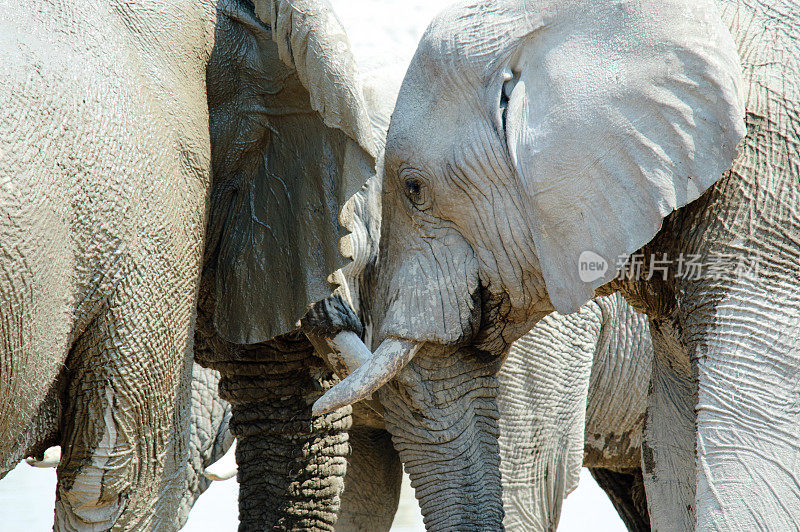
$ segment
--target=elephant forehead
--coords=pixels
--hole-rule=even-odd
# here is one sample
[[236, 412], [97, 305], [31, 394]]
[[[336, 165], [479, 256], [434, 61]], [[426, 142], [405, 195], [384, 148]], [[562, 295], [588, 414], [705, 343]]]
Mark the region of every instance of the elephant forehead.
[[413, 89], [401, 93], [392, 116], [386, 146], [386, 163], [390, 165], [406, 163], [415, 166], [423, 161], [429, 166], [440, 168], [451, 162], [457, 152], [485, 141], [485, 121], [480, 119], [481, 115], [466, 99], [452, 93], [444, 95], [428, 89]]

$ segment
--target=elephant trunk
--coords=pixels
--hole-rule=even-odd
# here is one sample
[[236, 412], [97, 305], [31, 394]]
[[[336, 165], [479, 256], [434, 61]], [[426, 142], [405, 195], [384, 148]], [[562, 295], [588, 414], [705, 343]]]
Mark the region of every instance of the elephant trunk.
[[311, 403], [332, 385], [330, 373], [313, 353], [313, 348], [302, 335], [294, 335], [290, 338], [283, 337], [243, 351], [239, 361], [217, 366], [221, 373], [220, 396], [232, 404], [231, 431], [237, 439], [236, 459], [238, 463], [240, 530], [333, 530], [339, 508], [349, 449], [347, 432], [351, 423], [351, 407], [345, 407], [319, 417], [312, 416]]
[[425, 356], [429, 348], [424, 348], [390, 384], [380, 389], [378, 395], [384, 407], [385, 422], [419, 500], [427, 530], [500, 530], [503, 526], [502, 491], [499, 464], [499, 416], [497, 402], [498, 386], [496, 375], [499, 365], [499, 358], [473, 351], [462, 357], [460, 352], [449, 356]]

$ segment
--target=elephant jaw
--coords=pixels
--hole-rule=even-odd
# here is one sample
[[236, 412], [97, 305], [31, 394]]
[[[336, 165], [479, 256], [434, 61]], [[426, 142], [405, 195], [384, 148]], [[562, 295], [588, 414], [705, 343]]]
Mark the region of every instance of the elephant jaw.
[[421, 347], [421, 343], [399, 338], [391, 337], [385, 339], [371, 356], [364, 356], [370, 351], [353, 333], [345, 338], [340, 338], [344, 332], [333, 338], [329, 344], [335, 353], [345, 342], [354, 349], [347, 354], [340, 354], [339, 359], [348, 369], [349, 375], [329, 390], [313, 404], [312, 414], [318, 416], [367, 398], [375, 391], [397, 375], [411, 360]]

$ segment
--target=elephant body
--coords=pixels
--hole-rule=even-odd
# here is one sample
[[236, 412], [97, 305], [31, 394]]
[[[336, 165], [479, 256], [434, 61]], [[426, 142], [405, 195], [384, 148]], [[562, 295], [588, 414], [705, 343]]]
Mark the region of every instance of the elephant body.
[[116, 526], [120, 529], [171, 527], [184, 485], [181, 470], [188, 456], [183, 436], [187, 430], [191, 373], [191, 339], [210, 178], [209, 140], [205, 93], [205, 66], [213, 33], [214, 7], [209, 1], [177, 9], [173, 2], [147, 1], [136, 3], [51, 2], [19, 3], [5, 3], [0, 55], [7, 70], [1, 85], [6, 98], [0, 116], [2, 163], [0, 167], [0, 232], [2, 236], [0, 318], [3, 323], [0, 357], [0, 454], [6, 469], [37, 448], [28, 448], [28, 426], [59, 420], [58, 431], [37, 436], [57, 439], [64, 450], [58, 472], [56, 527], [62, 529]]
[[182, 498], [177, 514], [176, 528], [181, 529], [188, 519], [191, 510], [198, 497], [210, 486], [211, 481], [204, 473], [207, 468], [222, 458], [234, 442], [234, 438], [229, 429], [231, 414], [230, 405], [220, 398], [218, 388], [220, 376], [217, 372], [194, 363], [192, 370], [189, 447], [189, 459], [186, 464], [186, 486], [182, 491]]

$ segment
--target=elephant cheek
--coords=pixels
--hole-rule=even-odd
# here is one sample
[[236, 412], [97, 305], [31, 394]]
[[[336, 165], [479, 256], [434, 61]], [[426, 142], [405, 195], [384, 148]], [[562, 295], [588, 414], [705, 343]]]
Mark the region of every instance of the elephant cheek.
[[414, 487], [428, 530], [502, 530], [503, 513], [498, 440], [499, 432], [497, 396], [498, 386], [496, 375], [500, 365], [500, 358], [462, 350], [450, 356], [430, 356], [430, 348], [418, 355], [393, 382], [379, 390], [378, 395], [384, 407], [386, 426]]

